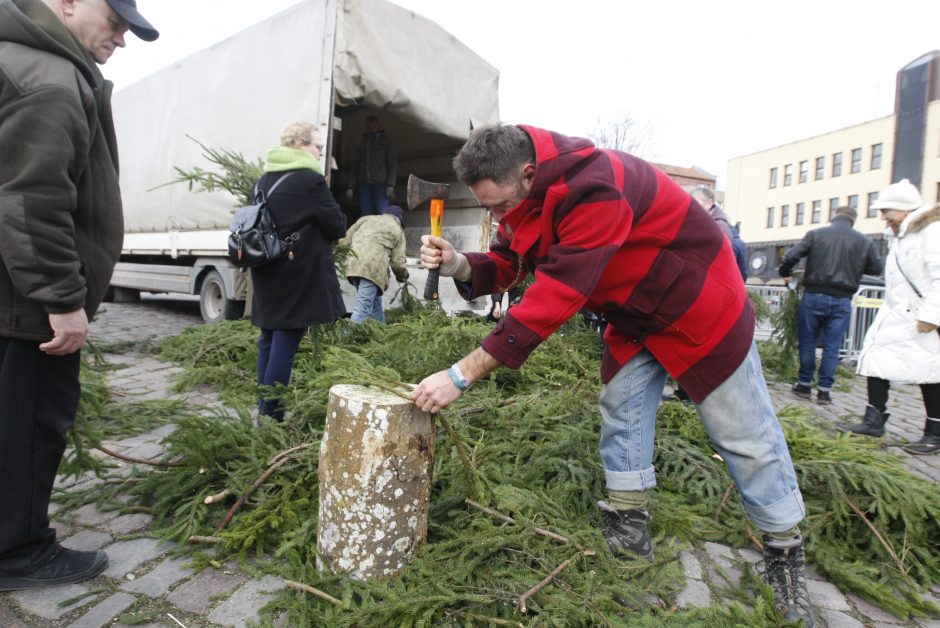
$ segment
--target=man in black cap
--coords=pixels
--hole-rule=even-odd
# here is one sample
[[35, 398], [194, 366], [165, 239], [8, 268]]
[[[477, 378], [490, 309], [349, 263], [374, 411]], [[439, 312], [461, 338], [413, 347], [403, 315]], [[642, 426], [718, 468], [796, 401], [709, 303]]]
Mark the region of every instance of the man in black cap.
[[122, 246], [123, 228], [116, 146], [110, 103], [112, 84], [103, 78], [96, 64], [104, 64], [118, 47], [123, 47], [128, 29], [146, 42], [156, 39], [159, 33], [138, 13], [134, 0], [0, 0], [0, 213], [0, 489], [0, 591], [47, 587], [77, 582], [96, 576], [108, 566], [104, 551], [74, 551], [58, 545], [47, 514], [54, 479], [65, 447], [65, 434], [75, 420], [80, 394], [80, 351], [88, 332], [88, 324], [104, 294]]

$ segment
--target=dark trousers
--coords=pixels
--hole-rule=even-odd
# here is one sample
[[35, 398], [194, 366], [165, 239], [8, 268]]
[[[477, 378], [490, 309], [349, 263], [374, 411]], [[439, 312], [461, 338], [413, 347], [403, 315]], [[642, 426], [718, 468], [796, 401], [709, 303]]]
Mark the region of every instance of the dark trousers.
[[[289, 383], [295, 354], [306, 329], [277, 330], [262, 329], [259, 338], [258, 369], [258, 385], [263, 386], [273, 386], [280, 384], [285, 386]], [[283, 406], [279, 397], [259, 398], [259, 414], [272, 417], [279, 421], [283, 419], [284, 413]]]
[[51, 559], [57, 550], [54, 530], [49, 527], [48, 508], [55, 476], [65, 448], [65, 433], [74, 422], [80, 395], [80, 351], [66, 356], [51, 356], [40, 351], [38, 342], [2, 337], [0, 341], [0, 572], [15, 574], [27, 572]]
[[798, 317], [798, 335], [800, 366], [798, 378], [799, 383], [808, 386], [812, 385], [816, 371], [816, 354], [817, 340], [822, 337], [823, 351], [818, 373], [818, 391], [830, 391], [834, 383], [836, 369], [840, 360], [840, 350], [851, 318], [851, 299], [847, 297], [838, 297], [821, 293], [805, 292], [800, 302]]

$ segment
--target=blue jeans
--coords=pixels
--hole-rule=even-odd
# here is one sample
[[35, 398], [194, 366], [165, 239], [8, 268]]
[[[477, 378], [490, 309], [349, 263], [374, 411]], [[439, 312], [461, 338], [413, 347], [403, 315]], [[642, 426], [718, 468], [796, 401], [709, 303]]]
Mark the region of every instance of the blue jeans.
[[[306, 329], [298, 329], [278, 330], [262, 329], [259, 338], [258, 369], [258, 386], [275, 386], [279, 384], [285, 386], [289, 383], [295, 354]], [[275, 396], [274, 398], [259, 397], [259, 414], [271, 417], [279, 421], [283, 420], [284, 410], [280, 398]]]
[[[756, 345], [752, 343], [750, 351], [738, 369], [697, 407], [698, 413], [717, 451], [721, 456], [737, 486], [745, 512], [755, 525], [766, 532], [778, 532], [790, 529], [805, 517], [805, 509], [783, 433], [773, 409], [763, 376]], [[600, 455], [609, 489], [623, 491], [644, 491], [656, 486], [653, 458], [656, 414], [668, 374], [651, 353], [644, 350], [622, 367], [610, 382], [603, 386], [600, 398], [601, 422]]]
[[359, 182], [357, 188], [359, 196], [360, 212], [362, 216], [371, 215], [381, 215], [386, 207], [390, 204], [386, 193], [386, 184], [382, 183], [371, 183]]
[[358, 277], [351, 279], [357, 288], [357, 300], [353, 307], [351, 317], [351, 321], [355, 323], [361, 323], [371, 318], [381, 323], [385, 322], [381, 290], [375, 283], [365, 278]]
[[805, 292], [800, 302], [798, 317], [798, 334], [800, 365], [798, 380], [800, 384], [812, 386], [816, 369], [816, 353], [817, 339], [822, 335], [823, 352], [818, 374], [818, 391], [830, 391], [834, 382], [836, 368], [840, 359], [839, 355], [844, 337], [849, 325], [851, 312], [851, 299], [847, 297], [839, 297], [813, 292]]

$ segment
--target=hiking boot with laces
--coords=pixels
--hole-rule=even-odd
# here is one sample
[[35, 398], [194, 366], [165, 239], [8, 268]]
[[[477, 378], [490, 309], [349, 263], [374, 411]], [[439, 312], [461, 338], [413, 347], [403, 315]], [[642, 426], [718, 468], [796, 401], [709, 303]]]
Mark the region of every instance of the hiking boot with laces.
[[815, 614], [806, 589], [805, 560], [802, 535], [793, 539], [782, 541], [772, 539], [765, 535], [763, 539], [764, 543], [763, 556], [765, 568], [764, 580], [773, 591], [775, 606], [780, 614], [788, 621], [796, 621], [802, 619], [806, 628], [812, 628], [815, 624]]
[[653, 548], [648, 531], [648, 524], [651, 518], [647, 511], [634, 509], [624, 510], [617, 510], [604, 501], [599, 501], [598, 506], [604, 515], [608, 525], [602, 532], [611, 552], [615, 557], [628, 560], [639, 558], [652, 562], [653, 558]]

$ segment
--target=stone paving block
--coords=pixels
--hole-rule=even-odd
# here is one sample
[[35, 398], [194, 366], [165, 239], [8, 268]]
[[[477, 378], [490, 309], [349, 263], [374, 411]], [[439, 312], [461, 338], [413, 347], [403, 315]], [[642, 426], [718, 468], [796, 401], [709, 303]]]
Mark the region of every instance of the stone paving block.
[[136, 601], [136, 597], [127, 593], [119, 592], [113, 594], [97, 605], [73, 623], [69, 624], [67, 628], [100, 628], [108, 624]]
[[121, 589], [130, 592], [144, 594], [154, 598], [164, 595], [178, 581], [193, 574], [193, 569], [183, 566], [188, 562], [188, 558], [167, 558], [148, 573], [133, 580], [123, 582], [120, 586]]
[[92, 595], [83, 598], [64, 607], [60, 607], [60, 602], [88, 593], [90, 587], [77, 584], [71, 584], [55, 587], [14, 592], [9, 594], [23, 611], [47, 619], [56, 619], [86, 605], [90, 604], [95, 601], [96, 597]]
[[816, 607], [839, 611], [850, 611], [851, 608], [846, 599], [845, 595], [834, 585], [828, 582], [817, 580], [807, 580], [807, 591], [812, 602]]
[[887, 624], [907, 624], [907, 620], [898, 618], [884, 610], [877, 607], [865, 600], [852, 594], [848, 594], [846, 598], [856, 610], [860, 614], [864, 617], [878, 623]]
[[711, 594], [710, 590], [706, 584], [699, 580], [688, 580], [685, 589], [679, 595], [676, 602], [679, 607], [685, 609], [696, 607], [700, 608], [705, 607], [711, 604]]
[[915, 624], [921, 628], [940, 628], [940, 620], [936, 620], [930, 619], [932, 620], [918, 620]]
[[680, 560], [683, 566], [684, 572], [687, 578], [702, 580], [702, 572], [701, 565], [697, 557], [691, 551], [682, 551], [680, 554]]
[[158, 443], [148, 442], [124, 450], [120, 452], [128, 456], [139, 458], [147, 460], [159, 457], [163, 453], [165, 448]]
[[76, 523], [85, 526], [96, 526], [102, 524], [115, 518], [120, 514], [116, 511], [103, 511], [98, 508], [96, 504], [92, 503], [84, 506], [74, 511], [73, 515]]
[[229, 574], [211, 569], [205, 569], [196, 576], [173, 591], [166, 599], [176, 607], [200, 615], [204, 614], [213, 603], [217, 597], [233, 590], [246, 580], [247, 576]]
[[28, 628], [27, 624], [24, 623], [15, 615], [2, 604], [0, 604], [0, 625], [4, 628]]
[[251, 580], [238, 589], [230, 598], [210, 612], [207, 618], [214, 623], [233, 626], [240, 628], [247, 626], [249, 621], [256, 623], [259, 621], [258, 611], [273, 598], [277, 591], [285, 586], [282, 579], [272, 576], [266, 576], [259, 580]]
[[156, 429], [151, 432], [158, 440], [162, 439], [171, 434], [176, 428], [176, 424], [167, 424]]
[[825, 621], [828, 628], [865, 628], [865, 625], [851, 616], [841, 612], [827, 609], [819, 609], [817, 612], [817, 617]]
[[117, 542], [105, 548], [109, 558], [110, 564], [104, 575], [114, 579], [123, 580], [127, 574], [133, 572], [138, 566], [155, 558], [168, 551], [172, 546], [155, 539], [145, 538]]
[[119, 516], [102, 526], [114, 535], [124, 535], [146, 528], [153, 520], [153, 516], [143, 513], [137, 513]]
[[738, 553], [743, 560], [749, 564], [754, 565], [763, 561], [763, 557], [762, 554], [756, 551], [749, 548], [743, 548], [738, 550]]
[[61, 544], [65, 547], [76, 550], [85, 551], [97, 550], [112, 542], [111, 535], [97, 530], [85, 529], [64, 540]]
[[70, 525], [60, 521], [50, 520], [49, 525], [51, 528], [55, 530], [57, 539], [62, 539], [71, 535], [75, 532], [75, 529]]

